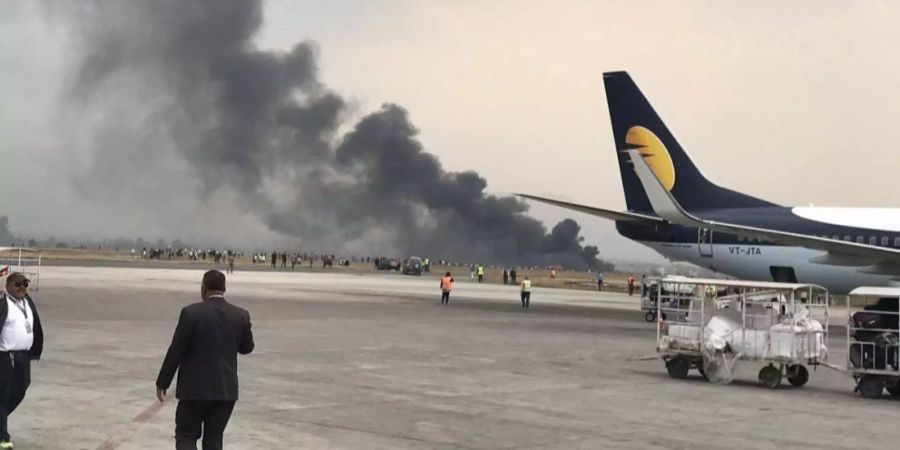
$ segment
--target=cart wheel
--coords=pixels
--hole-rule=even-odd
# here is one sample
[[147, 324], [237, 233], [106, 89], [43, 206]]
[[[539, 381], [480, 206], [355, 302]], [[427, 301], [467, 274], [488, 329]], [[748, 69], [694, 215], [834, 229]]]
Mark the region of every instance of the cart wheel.
[[781, 383], [782, 375], [779, 369], [771, 365], [762, 368], [759, 372], [758, 378], [760, 385], [772, 389], [778, 388]]
[[667, 361], [666, 362], [666, 367], [668, 374], [671, 378], [679, 379], [683, 379], [687, 378], [688, 373], [690, 369], [690, 364], [685, 358], [681, 357], [676, 357]]
[[652, 311], [650, 311], [646, 313], [644, 317], [646, 322], [654, 322], [656, 319], [656, 313]]
[[804, 385], [808, 382], [809, 378], [809, 372], [804, 366], [800, 365], [790, 365], [787, 370], [788, 375], [787, 378], [790, 384], [796, 387], [800, 387]]
[[900, 397], [900, 380], [899, 380], [893, 384], [888, 384], [886, 387], [887, 391], [891, 394], [892, 397]]
[[857, 385], [857, 389], [863, 397], [869, 399], [880, 398], [884, 389], [884, 383], [879, 377], [868, 375], [861, 377]]

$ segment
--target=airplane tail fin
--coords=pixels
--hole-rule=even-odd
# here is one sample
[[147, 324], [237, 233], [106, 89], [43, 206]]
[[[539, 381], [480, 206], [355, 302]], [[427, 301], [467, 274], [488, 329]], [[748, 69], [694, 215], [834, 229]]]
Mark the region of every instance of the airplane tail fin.
[[660, 181], [687, 211], [724, 208], [743, 208], [767, 206], [776, 206], [772, 203], [723, 188], [706, 179], [694, 164], [633, 81], [627, 72], [604, 72], [604, 81], [619, 165], [628, 210], [636, 212], [653, 212], [651, 204], [633, 168], [627, 150], [637, 149]]

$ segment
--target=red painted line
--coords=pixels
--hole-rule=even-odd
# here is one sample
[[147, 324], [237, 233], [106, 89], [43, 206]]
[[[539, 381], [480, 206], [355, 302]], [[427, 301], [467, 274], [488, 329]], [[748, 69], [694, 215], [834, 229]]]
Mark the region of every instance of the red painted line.
[[[132, 420], [132, 423], [140, 425], [138, 424], [146, 423], [155, 416], [162, 410], [163, 406], [162, 402], [155, 401]], [[114, 435], [109, 438], [94, 450], [115, 450], [123, 443], [127, 441], [129, 437], [136, 431], [133, 428], [128, 434], [120, 438]]]
[[154, 401], [153, 403], [137, 416], [133, 420], [133, 422], [138, 423], [143, 423], [148, 421], [161, 411], [163, 404], [162, 402]]

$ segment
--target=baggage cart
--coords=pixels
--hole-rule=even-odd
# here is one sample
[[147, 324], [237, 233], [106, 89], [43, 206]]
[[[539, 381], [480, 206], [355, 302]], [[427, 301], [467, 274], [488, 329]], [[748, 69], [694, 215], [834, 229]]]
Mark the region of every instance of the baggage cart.
[[31, 289], [36, 292], [39, 287], [40, 272], [41, 266], [41, 254], [40, 249], [20, 247], [0, 247], [0, 281], [5, 285], [6, 278], [10, 273], [19, 272], [24, 274], [31, 280]]
[[642, 286], [641, 293], [641, 310], [644, 314], [645, 321], [650, 322], [655, 322], [657, 317], [659, 289], [660, 287], [657, 278], [647, 280]]
[[900, 361], [898, 361], [898, 339], [900, 329], [900, 288], [892, 287], [859, 287], [849, 293], [847, 299], [847, 373], [853, 377], [855, 384], [855, 391], [865, 398], [880, 398], [886, 390], [891, 396], [900, 397]]
[[808, 367], [826, 363], [829, 295], [827, 290], [817, 285], [712, 279], [664, 278], [658, 281], [661, 287], [657, 307], [657, 356], [664, 360], [669, 377], [684, 379], [693, 368], [710, 381], [730, 383], [735, 361], [763, 363], [758, 375], [759, 385], [776, 389], [786, 378], [794, 387], [806, 384], [809, 378]]

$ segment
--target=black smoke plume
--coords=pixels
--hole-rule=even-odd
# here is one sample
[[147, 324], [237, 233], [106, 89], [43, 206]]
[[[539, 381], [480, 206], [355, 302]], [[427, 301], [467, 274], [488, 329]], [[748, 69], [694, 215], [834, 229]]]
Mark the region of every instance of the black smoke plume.
[[176, 184], [184, 195], [197, 195], [201, 204], [228, 202], [260, 219], [271, 230], [299, 241], [304, 248], [428, 255], [433, 258], [494, 263], [597, 267], [597, 247], [582, 246], [577, 222], [567, 218], [547, 233], [541, 223], [527, 215], [527, 206], [519, 199], [486, 194], [487, 181], [475, 172], [448, 172], [422, 145], [406, 110], [397, 104], [385, 104], [342, 134], [339, 129], [350, 112], [346, 101], [318, 79], [317, 48], [312, 42], [301, 42], [288, 52], [261, 51], [252, 40], [262, 24], [263, 4], [258, 0], [166, 0], [119, 2], [111, 1], [56, 3], [51, 10], [72, 28], [77, 66], [66, 100], [70, 114], [91, 115], [90, 142], [96, 147], [90, 173], [80, 179], [82, 190], [119, 198], [140, 189], [153, 196], [167, 195], [163, 187], [135, 186], [130, 173], [140, 171], [165, 174], [159, 182]]

